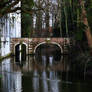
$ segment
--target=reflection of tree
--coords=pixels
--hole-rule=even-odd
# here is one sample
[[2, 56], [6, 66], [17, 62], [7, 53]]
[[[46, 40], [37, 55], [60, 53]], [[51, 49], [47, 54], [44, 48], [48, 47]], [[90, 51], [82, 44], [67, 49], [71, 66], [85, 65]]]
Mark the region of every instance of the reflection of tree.
[[[59, 92], [59, 89], [58, 86], [59, 86], [58, 83], [60, 81], [58, 80], [58, 75], [57, 75], [57, 72], [49, 70], [49, 73], [47, 71], [46, 68], [43, 68], [41, 71], [40, 74], [39, 74], [39, 72], [37, 71], [37, 69], [34, 69], [34, 73], [33, 73], [33, 90], [34, 90], [34, 92], [39, 92], [40, 86], [43, 92], [49, 92], [50, 91], [50, 92]], [[42, 59], [43, 61], [42, 62], [43, 62], [43, 65], [45, 67], [46, 66], [46, 56], [42, 56]], [[51, 57], [49, 59], [51, 67], [53, 64], [52, 62], [53, 62], [53, 57]], [[40, 77], [39, 75], [41, 75]], [[40, 85], [39, 83], [41, 83]], [[48, 74], [49, 74], [49, 77]], [[39, 81], [39, 80], [41, 80]], [[40, 82], [41, 81], [41, 82]]]
[[39, 92], [39, 82], [38, 71], [36, 70], [34, 70], [33, 77], [33, 88], [34, 92]]
[[3, 80], [2, 78], [3, 89], [2, 87], [3, 92], [21, 92], [21, 72], [14, 72], [12, 66], [10, 62], [11, 62], [10, 59], [7, 59], [3, 61], [2, 64], [2, 69], [3, 73], [2, 71], [2, 76]]
[[43, 88], [43, 92], [48, 92], [48, 85], [47, 78], [48, 80], [47, 75], [47, 74], [45, 70], [43, 70], [42, 73], [42, 82]]
[[57, 73], [58, 72], [52, 71], [51, 70], [49, 74], [50, 78], [50, 82], [49, 80], [50, 86], [50, 88], [51, 92], [59, 92], [59, 86], [58, 82], [59, 84]]

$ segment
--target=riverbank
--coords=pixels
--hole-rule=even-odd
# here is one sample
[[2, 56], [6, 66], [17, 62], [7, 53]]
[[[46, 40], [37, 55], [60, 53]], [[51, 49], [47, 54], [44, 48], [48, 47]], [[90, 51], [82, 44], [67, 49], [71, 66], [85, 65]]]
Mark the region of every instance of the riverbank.
[[12, 56], [12, 53], [10, 53], [4, 56], [0, 56], [0, 61], [2, 61], [4, 59]]

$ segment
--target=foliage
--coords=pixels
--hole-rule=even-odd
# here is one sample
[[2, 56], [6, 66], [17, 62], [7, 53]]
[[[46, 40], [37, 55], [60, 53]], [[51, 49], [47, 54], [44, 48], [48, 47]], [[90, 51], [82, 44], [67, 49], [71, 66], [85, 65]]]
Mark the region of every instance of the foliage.
[[[7, 14], [12, 12], [16, 12], [17, 10], [21, 10], [22, 16], [22, 30], [24, 33], [22, 34], [27, 36], [31, 34], [33, 29], [32, 28], [33, 24], [32, 26], [32, 17], [34, 12], [36, 14], [38, 10], [43, 10], [46, 14], [46, 10], [48, 10], [52, 12], [53, 12], [54, 16], [55, 17], [56, 17], [55, 15], [57, 15], [58, 16], [54, 10], [55, 6], [56, 5], [54, 5], [50, 2], [49, 1], [49, 6], [47, 5], [48, 3], [46, 4], [47, 6], [48, 7], [44, 7], [38, 4], [36, 4], [38, 3], [33, 1], [35, 0], [0, 0], [0, 15], [1, 17]], [[75, 37], [76, 40], [82, 40], [84, 36], [84, 32], [86, 28], [86, 27], [83, 23], [81, 19], [82, 8], [83, 7], [79, 5], [79, 1], [81, 0], [61, 0], [61, 24], [59, 23], [59, 27], [56, 29], [60, 30], [60, 25], [63, 25], [62, 26], [62, 32], [64, 37], [67, 36]], [[87, 16], [90, 27], [92, 30], [92, 11], [91, 13], [92, 9], [92, 0], [84, 0], [85, 2], [85, 8], [87, 11]], [[44, 5], [46, 2], [46, 0], [40, 0], [41, 4], [43, 3]], [[21, 6], [15, 6], [20, 2], [21, 2]], [[60, 7], [58, 7], [58, 11], [59, 9]], [[46, 8], [51, 7], [48, 9]], [[40, 17], [41, 19], [42, 14]], [[56, 18], [57, 19], [60, 17]], [[59, 10], [58, 12], [60, 12]], [[28, 25], [25, 25], [26, 24]]]
[[22, 8], [26, 10], [31, 10], [33, 8], [34, 4], [33, 0], [23, 0], [22, 3]]
[[31, 21], [32, 23], [32, 19], [30, 15], [28, 14], [22, 13], [22, 24], [21, 22], [22, 28], [22, 37], [29, 37], [30, 36], [31, 28], [31, 23], [32, 25]]
[[92, 9], [92, 0], [86, 0], [85, 6], [86, 8], [88, 21], [91, 29], [92, 31], [92, 20], [91, 22], [92, 18], [92, 11], [91, 13]]
[[1, 17], [9, 13], [14, 12], [15, 12], [20, 9], [19, 5], [18, 7], [14, 7], [22, 0], [0, 0], [0, 17]]
[[[0, 17], [1, 17], [8, 14], [8, 13], [17, 12], [19, 10], [23, 12], [25, 12], [31, 14], [33, 12], [32, 8], [33, 4], [33, 0], [0, 0]], [[17, 5], [19, 4], [20, 1], [21, 3], [21, 5]]]
[[23, 0], [21, 5], [22, 9], [22, 14], [21, 12], [22, 17], [21, 15], [22, 19], [22, 24], [21, 22], [22, 30], [22, 37], [30, 37], [32, 33], [32, 17], [33, 9], [32, 11], [34, 4], [33, 0]]
[[[61, 22], [62, 26], [62, 29], [64, 34], [68, 33], [66, 36], [70, 36], [75, 38], [77, 40], [82, 40], [85, 36], [84, 35], [85, 29], [86, 31], [87, 26], [83, 23], [81, 17], [82, 19], [82, 6], [80, 5], [78, 0], [70, 0], [66, 1], [68, 0], [63, 0], [64, 3], [62, 3], [62, 9], [61, 7], [62, 13], [61, 11], [62, 17], [62, 21], [61, 19], [62, 23]], [[89, 24], [92, 30], [92, 20], [91, 22], [92, 18], [92, 12], [91, 14], [92, 8], [92, 0], [86, 0], [85, 4], [85, 8], [87, 11], [87, 16]], [[65, 7], [65, 11], [64, 9]], [[62, 35], [64, 36], [66, 35]]]
[[[62, 1], [65, 3], [62, 3], [62, 8], [61, 8], [62, 10], [61, 14], [62, 12], [62, 24], [61, 22], [62, 26], [62, 30], [66, 31], [63, 33], [67, 33], [66, 37], [67, 36], [73, 36], [75, 33], [77, 29], [77, 19], [78, 19], [80, 18], [77, 18], [77, 11], [81, 11], [76, 9], [80, 9], [79, 8], [77, 0], [71, 0], [73, 1], [69, 0], [68, 1], [66, 0]], [[78, 20], [78, 21], [79, 21], [80, 20]]]

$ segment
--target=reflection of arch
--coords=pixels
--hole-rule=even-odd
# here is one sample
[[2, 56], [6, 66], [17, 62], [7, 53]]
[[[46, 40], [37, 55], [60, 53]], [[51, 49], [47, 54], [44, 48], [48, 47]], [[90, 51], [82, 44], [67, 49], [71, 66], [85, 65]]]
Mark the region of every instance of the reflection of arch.
[[[63, 64], [64, 60], [63, 62], [64, 58], [61, 54], [61, 60], [59, 61], [54, 61], [52, 64], [52, 66], [49, 62], [45, 61], [47, 62], [45, 66], [43, 62], [42, 64], [42, 60], [41, 62], [38, 62], [38, 58], [37, 60], [35, 55], [33, 58], [35, 62], [36, 68], [39, 70], [43, 70], [47, 67], [51, 68], [50, 69], [55, 71], [58, 70], [62, 70], [63, 72], [64, 66], [64, 62]], [[56, 62], [58, 63], [55, 63]], [[34, 66], [33, 65], [33, 67], [34, 67]], [[51, 67], [49, 67], [49, 66], [50, 66]]]
[[[28, 45], [26, 43], [22, 42], [22, 44], [26, 46], [26, 54], [28, 54]], [[15, 44], [14, 47], [14, 56], [16, 51], [15, 50], [15, 49], [17, 45], [20, 45], [20, 42], [19, 42]]]
[[[61, 45], [55, 42], [50, 42], [50, 44], [56, 45], [60, 48], [61, 52], [62, 54], [63, 52], [63, 50], [61, 46], [59, 46]], [[36, 53], [36, 50], [40, 45], [45, 44], [48, 42], [43, 42], [38, 44], [37, 45], [34, 50], [34, 53]]]

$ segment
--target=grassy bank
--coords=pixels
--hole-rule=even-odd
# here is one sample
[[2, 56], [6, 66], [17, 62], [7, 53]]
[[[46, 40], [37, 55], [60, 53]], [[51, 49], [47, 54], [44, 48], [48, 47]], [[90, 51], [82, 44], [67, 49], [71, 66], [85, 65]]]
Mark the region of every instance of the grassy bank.
[[2, 61], [4, 59], [12, 56], [12, 53], [10, 53], [5, 56], [0, 56], [0, 61]]

